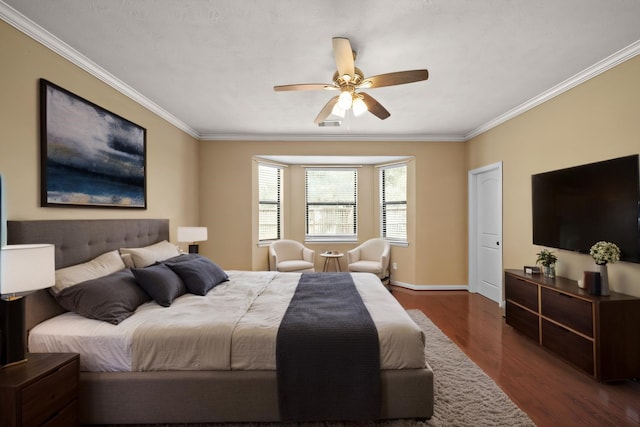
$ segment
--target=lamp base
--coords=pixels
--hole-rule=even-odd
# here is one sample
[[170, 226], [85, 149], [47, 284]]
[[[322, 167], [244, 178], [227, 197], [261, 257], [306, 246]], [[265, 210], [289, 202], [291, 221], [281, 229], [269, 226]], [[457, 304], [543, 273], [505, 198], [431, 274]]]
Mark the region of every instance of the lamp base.
[[199, 253], [199, 246], [196, 244], [190, 244], [188, 247], [188, 253], [197, 254]]
[[0, 366], [5, 366], [20, 363], [26, 361], [26, 335], [25, 312], [25, 298], [20, 297], [8, 300], [0, 299]]

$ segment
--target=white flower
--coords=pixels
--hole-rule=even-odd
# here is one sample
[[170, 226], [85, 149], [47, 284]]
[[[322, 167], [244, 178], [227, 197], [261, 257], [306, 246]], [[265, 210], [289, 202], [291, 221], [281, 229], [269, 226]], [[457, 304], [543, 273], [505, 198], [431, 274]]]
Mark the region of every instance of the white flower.
[[590, 254], [596, 262], [594, 263], [601, 265], [609, 263], [614, 263], [620, 260], [620, 251], [619, 247], [615, 244], [610, 242], [599, 241], [590, 248]]

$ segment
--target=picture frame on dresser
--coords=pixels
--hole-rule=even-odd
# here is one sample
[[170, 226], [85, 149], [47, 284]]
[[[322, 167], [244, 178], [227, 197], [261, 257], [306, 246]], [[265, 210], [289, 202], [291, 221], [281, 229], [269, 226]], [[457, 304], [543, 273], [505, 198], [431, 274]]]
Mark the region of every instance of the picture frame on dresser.
[[146, 187], [146, 129], [44, 79], [40, 79], [41, 169], [41, 207], [78, 207], [147, 209]]

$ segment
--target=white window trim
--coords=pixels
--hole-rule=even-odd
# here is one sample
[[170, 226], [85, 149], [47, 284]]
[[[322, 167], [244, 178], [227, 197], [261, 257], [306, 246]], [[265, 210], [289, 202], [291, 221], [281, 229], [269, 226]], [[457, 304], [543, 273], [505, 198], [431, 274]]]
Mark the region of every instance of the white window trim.
[[[305, 166], [305, 197], [304, 201], [305, 205], [305, 240], [304, 238], [305, 243], [358, 243], [358, 226], [359, 220], [358, 207], [358, 173], [357, 169], [361, 166], [339, 165], [341, 166]], [[307, 196], [306, 192], [307, 186], [307, 181], [306, 173], [311, 170], [337, 171], [352, 170], [355, 174], [355, 229], [353, 235], [311, 235], [307, 234], [308, 219], [307, 216]]]

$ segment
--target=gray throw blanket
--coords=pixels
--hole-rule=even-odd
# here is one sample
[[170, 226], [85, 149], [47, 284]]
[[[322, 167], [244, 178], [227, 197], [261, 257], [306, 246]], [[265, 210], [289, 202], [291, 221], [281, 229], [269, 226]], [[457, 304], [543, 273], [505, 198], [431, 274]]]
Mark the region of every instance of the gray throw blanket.
[[380, 359], [378, 334], [374, 323], [359, 294], [349, 273], [303, 273], [278, 331], [276, 356], [280, 416], [283, 421], [346, 420], [374, 420], [380, 418]]

